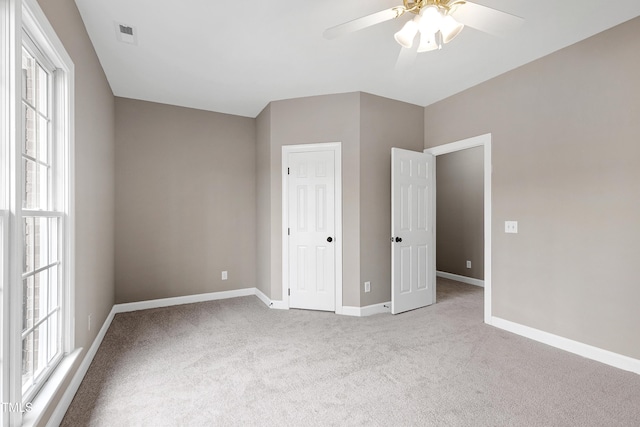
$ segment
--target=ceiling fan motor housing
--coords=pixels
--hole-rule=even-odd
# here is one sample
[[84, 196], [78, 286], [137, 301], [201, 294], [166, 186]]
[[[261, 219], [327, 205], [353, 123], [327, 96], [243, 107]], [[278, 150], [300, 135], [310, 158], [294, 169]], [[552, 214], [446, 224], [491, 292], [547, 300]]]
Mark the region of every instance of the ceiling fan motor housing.
[[407, 0], [403, 0], [406, 11], [408, 11], [415, 14], [419, 14], [422, 9], [429, 6], [434, 6], [441, 10], [442, 14], [448, 14], [454, 6], [465, 3], [465, 0], [419, 0], [415, 1]]

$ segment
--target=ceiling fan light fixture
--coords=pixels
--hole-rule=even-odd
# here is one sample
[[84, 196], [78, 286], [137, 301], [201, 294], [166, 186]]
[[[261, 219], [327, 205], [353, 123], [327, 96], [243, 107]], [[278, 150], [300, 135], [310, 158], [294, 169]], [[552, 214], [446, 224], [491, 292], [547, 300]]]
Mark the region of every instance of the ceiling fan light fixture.
[[417, 52], [419, 53], [431, 51], [438, 49], [438, 45], [436, 41], [435, 33], [427, 32], [420, 32], [420, 43]]
[[421, 32], [426, 32], [435, 33], [440, 30], [443, 21], [443, 17], [442, 13], [438, 7], [434, 6], [429, 6], [420, 10], [419, 16], [420, 18], [420, 24]]
[[440, 28], [442, 35], [443, 42], [447, 43], [454, 39], [462, 30], [464, 27], [464, 25], [458, 22], [450, 15], [446, 15], [442, 21]]
[[403, 47], [407, 48], [411, 48], [414, 40], [419, 28], [418, 23], [414, 20], [409, 20], [403, 27], [403, 28], [394, 35], [395, 40]]

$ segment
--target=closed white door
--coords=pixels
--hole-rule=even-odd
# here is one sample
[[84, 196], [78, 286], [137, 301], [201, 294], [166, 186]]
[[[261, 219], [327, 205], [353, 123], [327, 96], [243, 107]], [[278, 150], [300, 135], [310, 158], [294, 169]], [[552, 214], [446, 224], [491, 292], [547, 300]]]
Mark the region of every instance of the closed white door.
[[400, 149], [392, 147], [392, 301], [392, 313], [396, 314], [433, 304], [435, 300], [435, 196], [434, 186], [435, 184], [434, 155]]
[[288, 176], [289, 264], [289, 307], [329, 311], [335, 311], [336, 278], [335, 273], [335, 247], [336, 243], [335, 226], [335, 152], [331, 151], [294, 152], [288, 154]]

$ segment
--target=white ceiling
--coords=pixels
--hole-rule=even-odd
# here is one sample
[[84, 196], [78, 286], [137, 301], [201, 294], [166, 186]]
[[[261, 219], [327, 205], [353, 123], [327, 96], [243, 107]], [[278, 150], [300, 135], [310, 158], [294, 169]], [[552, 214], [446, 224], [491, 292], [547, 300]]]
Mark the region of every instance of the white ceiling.
[[[419, 54], [414, 64], [409, 68], [397, 72], [395, 65], [400, 49], [392, 35], [408, 20], [406, 16], [333, 40], [325, 40], [321, 35], [326, 28], [400, 4], [403, 0], [320, 0], [316, 1], [264, 0], [231, 1], [210, 0], [75, 0], [114, 94], [118, 96], [251, 117], [255, 117], [270, 101], [324, 94], [362, 91], [423, 106], [428, 105], [531, 61], [640, 15], [640, 0], [473, 0], [477, 3], [523, 17], [525, 24], [509, 38], [499, 38], [468, 28], [441, 50]], [[132, 26], [137, 30], [137, 45], [124, 44], [116, 39], [116, 22]]]

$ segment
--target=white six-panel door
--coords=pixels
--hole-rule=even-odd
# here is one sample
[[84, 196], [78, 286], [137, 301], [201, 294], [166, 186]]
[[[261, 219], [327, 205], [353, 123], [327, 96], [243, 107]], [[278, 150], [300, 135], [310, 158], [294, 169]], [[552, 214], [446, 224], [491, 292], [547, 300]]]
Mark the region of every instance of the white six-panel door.
[[392, 298], [392, 313], [396, 314], [435, 303], [435, 235], [434, 231], [435, 221], [435, 175], [433, 155], [396, 148], [392, 148]]
[[294, 308], [334, 311], [336, 307], [335, 300], [336, 282], [335, 267], [335, 174], [335, 151], [311, 151], [288, 153], [288, 234], [289, 260], [288, 264], [289, 290], [289, 307]]

